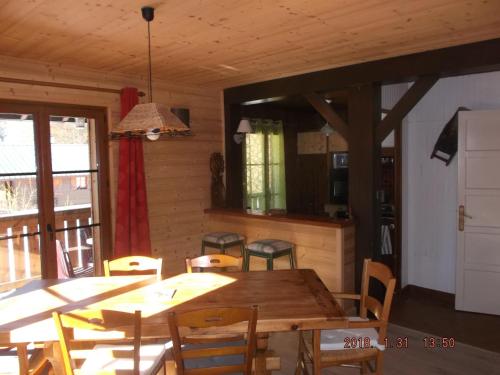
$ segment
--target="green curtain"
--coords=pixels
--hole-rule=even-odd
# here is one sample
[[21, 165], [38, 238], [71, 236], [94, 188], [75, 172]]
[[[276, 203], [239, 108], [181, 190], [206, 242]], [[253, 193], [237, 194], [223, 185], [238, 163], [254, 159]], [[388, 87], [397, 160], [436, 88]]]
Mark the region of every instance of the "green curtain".
[[253, 133], [246, 133], [244, 158], [245, 168], [245, 205], [252, 209], [266, 211], [270, 209], [286, 209], [285, 167], [283, 125], [282, 121], [255, 119], [251, 121]]

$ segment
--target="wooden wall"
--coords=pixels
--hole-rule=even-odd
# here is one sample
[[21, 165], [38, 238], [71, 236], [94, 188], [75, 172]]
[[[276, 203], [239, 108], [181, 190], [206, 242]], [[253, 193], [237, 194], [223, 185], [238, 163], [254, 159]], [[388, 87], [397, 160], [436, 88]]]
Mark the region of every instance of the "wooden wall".
[[[297, 143], [298, 151], [297, 151], [299, 155], [312, 154], [326, 154], [326, 144], [325, 135], [318, 131], [313, 132], [299, 132], [297, 135]], [[339, 133], [334, 131], [334, 133], [329, 137], [328, 142], [328, 148], [329, 152], [348, 151], [348, 143]]]
[[[210, 182], [209, 159], [211, 152], [222, 152], [222, 124], [221, 95], [219, 91], [170, 85], [153, 79], [155, 100], [169, 106], [190, 108], [191, 126], [194, 136], [183, 139], [174, 139], [155, 142], [145, 141], [144, 146], [150, 225], [153, 255], [164, 257], [165, 270], [175, 272], [183, 269], [183, 257], [198, 254], [201, 235], [205, 230], [203, 210], [210, 205]], [[38, 80], [107, 87], [119, 89], [125, 86], [134, 86], [146, 92], [146, 82], [140, 77], [132, 77], [80, 69], [69, 66], [43, 64], [32, 61], [2, 57], [0, 63], [0, 77]], [[119, 95], [115, 94], [8, 83], [0, 83], [0, 99], [24, 100], [101, 106], [107, 109], [110, 128], [119, 120], [120, 101]], [[111, 196], [112, 210], [114, 213], [117, 170], [118, 143], [113, 141], [110, 146], [111, 180]]]

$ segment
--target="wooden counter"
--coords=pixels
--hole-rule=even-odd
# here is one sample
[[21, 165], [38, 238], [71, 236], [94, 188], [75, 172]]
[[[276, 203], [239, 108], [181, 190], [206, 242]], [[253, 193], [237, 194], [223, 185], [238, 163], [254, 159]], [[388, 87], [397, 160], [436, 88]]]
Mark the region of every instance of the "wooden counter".
[[351, 220], [341, 219], [334, 219], [327, 217], [307, 215], [291, 214], [269, 214], [250, 212], [238, 209], [215, 209], [211, 208], [203, 210], [207, 214], [221, 214], [230, 216], [247, 217], [278, 222], [285, 222], [327, 227], [342, 228], [352, 226], [353, 224]]
[[[247, 243], [260, 239], [279, 239], [288, 241], [295, 244], [297, 264], [299, 268], [311, 268], [315, 270], [330, 291], [354, 291], [354, 224], [348, 220], [336, 220], [328, 218], [288, 214], [280, 215], [267, 215], [248, 213], [244, 210], [224, 209], [206, 209], [205, 214], [207, 218], [207, 232], [226, 231], [240, 233], [246, 237]], [[250, 270], [265, 270], [265, 260], [252, 256]], [[289, 269], [288, 257], [284, 257], [275, 260], [275, 269]], [[239, 255], [239, 249], [235, 248], [228, 252], [233, 255]]]

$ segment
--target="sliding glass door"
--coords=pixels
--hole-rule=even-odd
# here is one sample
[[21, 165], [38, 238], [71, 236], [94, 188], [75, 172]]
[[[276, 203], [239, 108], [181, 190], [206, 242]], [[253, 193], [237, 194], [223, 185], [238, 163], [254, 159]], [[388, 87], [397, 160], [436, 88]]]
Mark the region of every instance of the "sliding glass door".
[[99, 273], [103, 249], [110, 249], [110, 222], [107, 133], [103, 109], [72, 106], [0, 102], [0, 200], [0, 291], [12, 288], [27, 280], [41, 276], [47, 278], [75, 277]]
[[13, 110], [6, 112], [6, 108], [2, 108], [0, 115], [0, 293], [5, 290], [13, 288], [27, 280], [41, 276], [40, 247], [40, 226], [38, 216], [39, 211], [38, 190], [39, 186], [36, 163], [35, 128], [34, 124], [35, 118], [34, 113], [27, 111], [19, 111]]

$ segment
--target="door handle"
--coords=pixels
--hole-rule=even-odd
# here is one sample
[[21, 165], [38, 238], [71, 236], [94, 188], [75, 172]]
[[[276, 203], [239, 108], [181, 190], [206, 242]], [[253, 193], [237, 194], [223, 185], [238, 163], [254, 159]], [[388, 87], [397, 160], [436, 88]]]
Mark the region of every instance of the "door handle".
[[459, 231], [464, 231], [465, 220], [466, 216], [468, 219], [472, 219], [472, 216], [466, 214], [464, 205], [460, 205], [459, 208]]
[[49, 234], [49, 235], [51, 242], [54, 238], [54, 232], [52, 227], [51, 224], [47, 224], [47, 231]]

